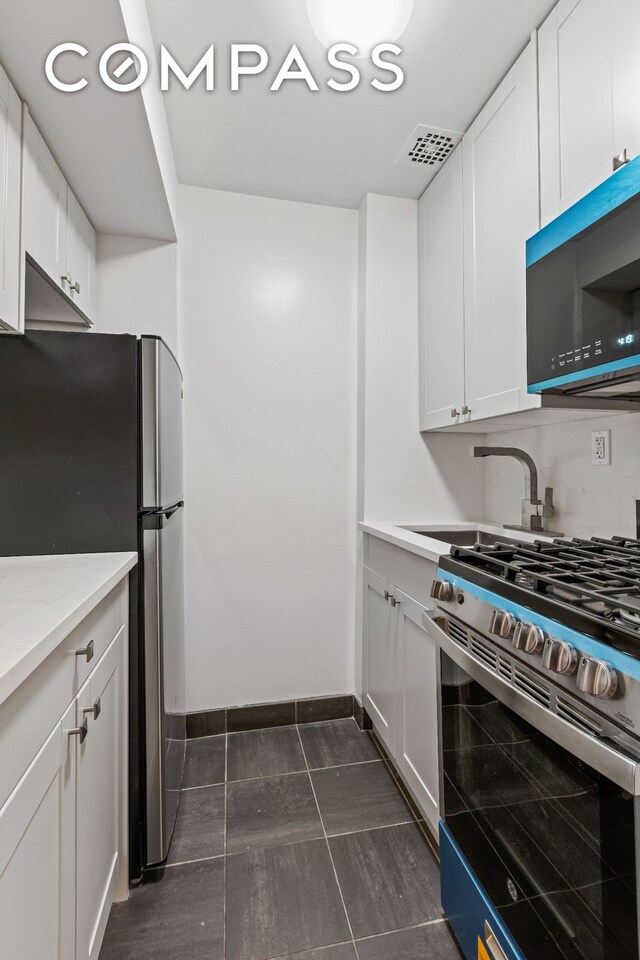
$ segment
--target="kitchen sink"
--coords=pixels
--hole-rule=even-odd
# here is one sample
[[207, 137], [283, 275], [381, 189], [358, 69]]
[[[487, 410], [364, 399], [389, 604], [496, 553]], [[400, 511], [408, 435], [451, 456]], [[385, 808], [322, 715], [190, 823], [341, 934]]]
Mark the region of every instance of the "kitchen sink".
[[451, 530], [445, 529], [433, 530], [415, 529], [412, 532], [457, 546], [472, 546], [476, 544], [491, 545], [500, 542], [511, 544], [516, 544], [523, 541], [506, 535], [493, 533], [487, 531], [476, 529]]

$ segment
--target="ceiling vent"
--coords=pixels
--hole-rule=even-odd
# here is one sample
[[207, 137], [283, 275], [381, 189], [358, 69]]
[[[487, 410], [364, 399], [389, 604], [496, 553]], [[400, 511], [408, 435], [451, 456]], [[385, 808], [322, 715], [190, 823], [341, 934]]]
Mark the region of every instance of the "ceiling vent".
[[431, 168], [439, 168], [459, 143], [462, 137], [461, 133], [423, 125], [418, 125], [413, 132], [397, 162], [406, 165], [413, 165]]

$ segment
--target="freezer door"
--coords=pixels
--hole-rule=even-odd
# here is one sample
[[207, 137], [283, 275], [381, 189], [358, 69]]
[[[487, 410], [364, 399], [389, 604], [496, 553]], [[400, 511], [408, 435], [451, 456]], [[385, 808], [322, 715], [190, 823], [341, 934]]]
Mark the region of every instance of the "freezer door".
[[[142, 540], [143, 544], [146, 725], [147, 835], [147, 862], [151, 864], [163, 861], [167, 856], [176, 815], [183, 773], [185, 750], [184, 683], [183, 517], [184, 508], [180, 506], [164, 513], [143, 518]], [[156, 522], [157, 529], [144, 529], [145, 525]]]
[[141, 337], [140, 343], [141, 391], [142, 501], [141, 506], [145, 508], [169, 506], [181, 500], [183, 495], [182, 389], [182, 375], [176, 359], [161, 339], [154, 337]]

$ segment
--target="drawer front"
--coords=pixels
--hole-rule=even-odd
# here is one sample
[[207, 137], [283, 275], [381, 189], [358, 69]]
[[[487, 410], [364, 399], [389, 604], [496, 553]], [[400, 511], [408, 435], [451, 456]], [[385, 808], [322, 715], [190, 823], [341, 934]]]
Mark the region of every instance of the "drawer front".
[[[128, 588], [126, 578], [99, 603], [62, 643], [15, 692], [0, 708], [0, 806], [3, 804], [28, 767], [47, 737], [123, 625], [127, 623]], [[91, 657], [75, 654], [91, 645], [93, 652]]]
[[459, 848], [444, 823], [440, 822], [441, 895], [443, 908], [466, 960], [526, 960], [476, 878]]
[[365, 546], [364, 563], [371, 569], [422, 605], [430, 604], [430, 591], [436, 572], [436, 564], [407, 550], [369, 534], [365, 534]]

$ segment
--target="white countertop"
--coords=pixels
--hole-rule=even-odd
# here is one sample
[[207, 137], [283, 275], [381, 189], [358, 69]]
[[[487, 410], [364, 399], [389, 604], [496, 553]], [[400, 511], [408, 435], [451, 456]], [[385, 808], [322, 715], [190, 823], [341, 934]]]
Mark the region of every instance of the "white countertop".
[[[543, 534], [507, 529], [499, 525], [481, 522], [444, 521], [436, 523], [427, 523], [404, 521], [365, 521], [357, 524], [362, 531], [377, 537], [436, 563], [442, 555], [450, 554], [451, 544], [426, 535], [429, 531], [446, 530], [450, 531], [475, 529], [521, 541], [532, 543], [540, 539], [547, 539]], [[423, 533], [413, 531], [425, 531]]]
[[0, 558], [0, 703], [4, 702], [137, 563], [137, 554], [133, 552]]

